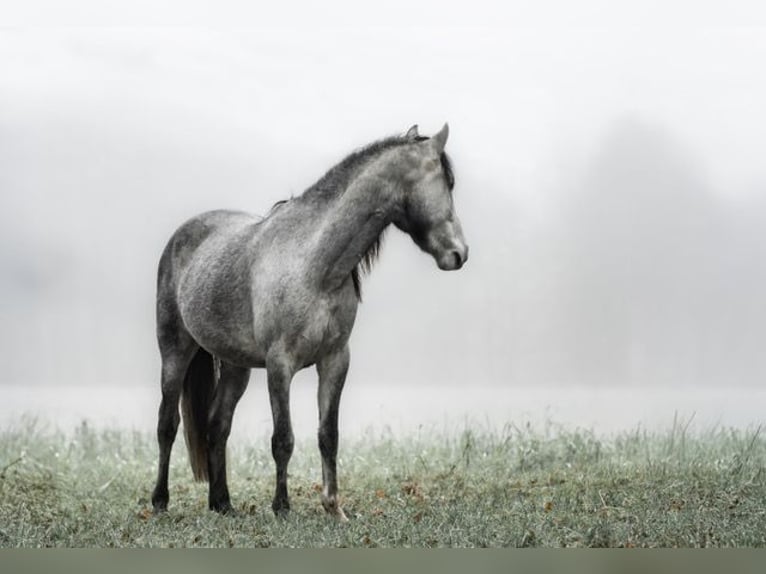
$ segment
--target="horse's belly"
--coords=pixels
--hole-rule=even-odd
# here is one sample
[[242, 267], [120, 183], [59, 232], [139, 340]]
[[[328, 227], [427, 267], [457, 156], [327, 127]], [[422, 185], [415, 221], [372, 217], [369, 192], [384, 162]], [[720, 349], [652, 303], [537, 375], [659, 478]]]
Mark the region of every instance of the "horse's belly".
[[245, 325], [235, 320], [224, 320], [219, 316], [206, 317], [204, 313], [190, 313], [184, 319], [185, 326], [196, 342], [207, 351], [222, 360], [238, 366], [253, 368], [265, 366], [265, 349], [254, 340], [251, 326]]

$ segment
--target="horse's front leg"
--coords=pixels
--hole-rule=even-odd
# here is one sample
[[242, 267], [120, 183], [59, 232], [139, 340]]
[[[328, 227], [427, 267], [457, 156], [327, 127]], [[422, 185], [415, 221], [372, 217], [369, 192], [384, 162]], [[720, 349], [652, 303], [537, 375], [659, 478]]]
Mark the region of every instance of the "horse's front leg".
[[290, 509], [287, 485], [287, 466], [293, 451], [294, 439], [290, 417], [289, 394], [291, 380], [295, 371], [290, 362], [281, 354], [277, 354], [268, 358], [266, 363], [269, 395], [273, 419], [272, 452], [276, 465], [276, 487], [275, 494], [272, 504], [272, 508], [276, 516], [286, 516]]
[[349, 366], [349, 350], [346, 346], [338, 352], [327, 356], [317, 363], [317, 368], [319, 379], [318, 399], [319, 411], [319, 420], [318, 441], [322, 459], [323, 488], [322, 495], [322, 504], [327, 512], [343, 522], [348, 520], [339, 504], [337, 490], [336, 460], [338, 445], [338, 415], [340, 399]]

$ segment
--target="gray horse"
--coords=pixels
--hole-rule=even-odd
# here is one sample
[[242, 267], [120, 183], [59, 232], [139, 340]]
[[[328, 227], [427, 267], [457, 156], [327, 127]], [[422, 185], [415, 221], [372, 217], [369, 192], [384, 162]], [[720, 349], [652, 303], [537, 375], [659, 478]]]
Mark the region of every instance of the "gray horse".
[[291, 380], [297, 371], [315, 364], [319, 375], [318, 403], [319, 413], [318, 443], [322, 458], [323, 489], [321, 500], [326, 511], [340, 520], [347, 519], [338, 502], [336, 471], [339, 403], [349, 364], [349, 340], [361, 295], [360, 276], [370, 268], [378, 252], [382, 233], [391, 223], [408, 234], [421, 249], [432, 255], [441, 270], [456, 270], [466, 262], [468, 251], [452, 199], [454, 179], [449, 159], [444, 151], [449, 131], [447, 124], [432, 138], [420, 136], [415, 125], [405, 135], [383, 139], [349, 155], [300, 196], [277, 204], [263, 220], [243, 212], [211, 211], [188, 220], [172, 235], [159, 262], [157, 302], [157, 336], [162, 359], [161, 400], [158, 425], [159, 469], [152, 500], [155, 513], [167, 509], [169, 458], [180, 420], [178, 406], [181, 399], [186, 442], [195, 479], [209, 481], [209, 508], [224, 513], [232, 510], [226, 476], [226, 446], [235, 407], [247, 386], [251, 368], [266, 368], [273, 422], [272, 452], [276, 465], [276, 490], [271, 507], [278, 516], [288, 513], [287, 468], [294, 444], [290, 418], [289, 393]]

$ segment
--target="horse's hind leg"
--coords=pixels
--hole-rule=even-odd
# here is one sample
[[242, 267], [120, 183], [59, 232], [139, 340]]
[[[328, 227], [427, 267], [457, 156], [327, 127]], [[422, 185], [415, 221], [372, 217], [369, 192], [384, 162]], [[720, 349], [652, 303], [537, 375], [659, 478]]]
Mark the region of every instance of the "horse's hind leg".
[[286, 358], [279, 353], [274, 356], [268, 357], [266, 365], [269, 395], [273, 419], [272, 454], [276, 464], [276, 487], [275, 494], [272, 504], [272, 509], [277, 516], [285, 516], [289, 511], [290, 507], [287, 486], [287, 467], [293, 451], [294, 439], [290, 418], [289, 395], [290, 384], [294, 373], [294, 368]]
[[160, 338], [160, 348], [162, 356], [162, 369], [161, 382], [162, 398], [159, 410], [158, 420], [157, 435], [159, 446], [159, 461], [157, 481], [152, 496], [152, 502], [155, 513], [166, 510], [169, 498], [168, 485], [169, 462], [173, 443], [175, 439], [180, 420], [178, 406], [185, 375], [191, 361], [198, 347], [187, 333], [178, 331], [173, 337], [167, 337], [163, 340], [162, 332]]
[[236, 406], [247, 386], [250, 374], [250, 368], [237, 367], [222, 361], [221, 366], [219, 383], [216, 390], [210, 415], [208, 431], [208, 443], [209, 505], [210, 509], [223, 513], [229, 512], [231, 507], [226, 474], [226, 443], [230, 433], [233, 415]]
[[349, 363], [349, 352], [347, 346], [339, 352], [328, 356], [318, 362], [317, 367], [319, 378], [318, 404], [319, 408], [319, 422], [318, 441], [322, 459], [323, 488], [322, 495], [322, 504], [326, 511], [341, 521], [348, 520], [338, 502], [337, 489], [336, 462], [338, 443], [338, 413], [341, 394], [344, 385]]

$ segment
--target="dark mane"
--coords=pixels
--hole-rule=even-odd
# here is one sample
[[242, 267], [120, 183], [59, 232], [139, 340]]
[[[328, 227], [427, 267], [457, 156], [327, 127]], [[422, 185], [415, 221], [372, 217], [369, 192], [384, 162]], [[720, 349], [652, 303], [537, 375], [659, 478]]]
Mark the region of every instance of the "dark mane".
[[411, 141], [401, 136], [391, 136], [372, 143], [356, 150], [326, 172], [324, 176], [305, 191], [304, 196], [332, 197], [344, 191], [356, 173], [357, 169], [363, 165], [370, 159], [389, 149], [407, 144]]
[[[386, 138], [376, 141], [353, 152], [326, 172], [324, 176], [306, 190], [302, 195], [307, 198], [317, 198], [321, 200], [328, 200], [342, 193], [346, 189], [358, 170], [370, 159], [389, 149], [413, 142], [405, 136], [391, 136]], [[382, 233], [370, 246], [357, 265], [353, 270], [351, 275], [354, 287], [358, 300], [362, 301], [361, 282], [362, 275], [370, 272], [379, 254], [383, 236]], [[444, 151], [440, 159], [445, 178], [451, 193], [454, 187], [454, 176], [450, 159]], [[423, 136], [418, 136], [415, 141], [423, 141], [430, 138]]]
[[369, 273], [378, 257], [382, 243], [383, 233], [381, 233], [367, 250], [360, 261], [352, 271], [351, 275], [357, 299], [361, 302], [362, 298], [361, 278], [363, 274]]

